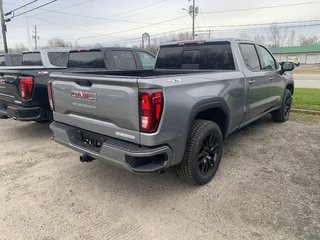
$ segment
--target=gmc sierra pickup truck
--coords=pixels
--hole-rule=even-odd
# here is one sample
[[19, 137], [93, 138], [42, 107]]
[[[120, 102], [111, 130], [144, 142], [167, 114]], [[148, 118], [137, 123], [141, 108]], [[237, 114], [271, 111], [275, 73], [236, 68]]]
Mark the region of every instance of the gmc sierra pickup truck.
[[124, 48], [102, 48], [100, 49], [94, 49], [73, 51], [65, 50], [42, 50], [38, 52], [29, 52], [22, 55], [22, 66], [19, 68], [15, 67], [0, 69], [0, 117], [8, 117], [23, 121], [31, 121], [44, 122], [52, 120], [52, 112], [49, 105], [47, 90], [47, 84], [49, 80], [49, 73], [56, 71], [95, 72], [105, 70], [119, 70], [154, 69], [155, 58], [152, 54], [143, 50]]
[[8, 66], [0, 68], [0, 117], [4, 119], [8, 117], [24, 121], [36, 121], [40, 122], [45, 121], [52, 116], [49, 105], [48, 100], [46, 100], [47, 94], [46, 88], [49, 77], [49, 73], [52, 71], [66, 68], [69, 53], [69, 49], [46, 49], [46, 50], [23, 52], [22, 57], [21, 66]]
[[267, 48], [254, 42], [234, 39], [222, 39], [210, 41], [187, 41], [164, 44], [160, 47], [154, 70], [115, 72], [102, 72], [91, 74], [77, 74], [69, 73], [51, 74], [51, 81], [48, 86], [49, 97], [55, 121], [50, 125], [55, 141], [82, 153], [81, 161], [89, 162], [95, 159], [102, 159], [113, 165], [137, 173], [160, 172], [170, 167], [175, 166], [180, 177], [188, 182], [199, 185], [205, 184], [211, 180], [217, 171], [223, 153], [223, 141], [229, 134], [269, 113], [276, 122], [284, 122], [288, 119], [294, 87], [292, 76], [286, 72], [293, 70], [293, 63], [285, 62], [279, 65]]

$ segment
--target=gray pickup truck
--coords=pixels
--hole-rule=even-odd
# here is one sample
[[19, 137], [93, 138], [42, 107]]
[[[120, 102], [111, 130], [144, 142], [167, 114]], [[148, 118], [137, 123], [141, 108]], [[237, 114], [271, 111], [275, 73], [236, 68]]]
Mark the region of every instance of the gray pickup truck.
[[113, 165], [138, 173], [160, 172], [170, 167], [175, 166], [180, 177], [188, 182], [199, 185], [205, 184], [211, 180], [217, 171], [223, 153], [223, 141], [229, 134], [269, 113], [276, 122], [284, 122], [288, 120], [294, 86], [292, 75], [287, 72], [294, 69], [293, 63], [285, 62], [279, 65], [267, 48], [254, 42], [234, 39], [220, 39], [211, 41], [187, 41], [164, 44], [160, 47], [154, 70], [97, 73], [89, 74], [55, 73], [50, 75], [52, 80], [48, 87], [50, 101], [54, 109], [54, 121], [50, 126], [55, 141], [82, 153], [80, 160], [87, 162], [97, 159], [102, 159]]

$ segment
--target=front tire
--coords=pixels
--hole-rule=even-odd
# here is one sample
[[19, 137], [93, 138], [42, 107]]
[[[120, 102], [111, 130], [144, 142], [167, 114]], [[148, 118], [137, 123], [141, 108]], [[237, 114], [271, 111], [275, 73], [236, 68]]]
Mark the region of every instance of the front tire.
[[286, 89], [284, 95], [281, 107], [277, 110], [273, 112], [272, 113], [272, 119], [277, 122], [285, 122], [289, 119], [290, 111], [291, 111], [292, 95], [291, 91], [288, 89]]
[[185, 181], [197, 185], [203, 185], [209, 182], [214, 176], [219, 166], [222, 157], [223, 149], [223, 136], [219, 127], [215, 122], [204, 120], [196, 120], [193, 125], [192, 132], [185, 151], [185, 156], [183, 160], [177, 168], [177, 172], [179, 177]]

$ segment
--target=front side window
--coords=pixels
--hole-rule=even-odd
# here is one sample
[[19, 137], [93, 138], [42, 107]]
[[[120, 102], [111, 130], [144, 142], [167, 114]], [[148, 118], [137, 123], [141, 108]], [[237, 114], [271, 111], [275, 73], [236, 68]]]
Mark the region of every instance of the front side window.
[[276, 68], [276, 63], [274, 59], [270, 53], [263, 47], [262, 46], [258, 46], [259, 51], [261, 58], [261, 69], [264, 70], [275, 70]]
[[138, 51], [138, 55], [142, 64], [143, 68], [146, 69], [153, 69], [155, 64], [155, 57], [148, 53], [144, 52]]
[[252, 71], [260, 71], [260, 63], [259, 61], [258, 54], [254, 45], [253, 44], [241, 43], [240, 46], [240, 48], [244, 62], [247, 68], [251, 70]]
[[121, 70], [133, 70], [137, 69], [137, 68], [132, 51], [120, 50], [113, 50], [115, 51], [111, 51], [112, 57], [114, 61], [115, 67], [115, 68]]
[[69, 53], [67, 52], [49, 52], [48, 55], [49, 60], [52, 65], [62, 67], [66, 67], [67, 65]]

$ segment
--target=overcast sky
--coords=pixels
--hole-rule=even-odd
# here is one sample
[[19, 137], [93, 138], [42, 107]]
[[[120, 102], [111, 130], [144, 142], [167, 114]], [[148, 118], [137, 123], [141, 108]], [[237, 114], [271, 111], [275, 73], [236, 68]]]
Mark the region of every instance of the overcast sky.
[[[107, 45], [111, 45], [118, 42], [124, 44], [131, 44], [138, 41], [142, 33], [147, 32], [152, 36], [166, 32], [191, 30], [191, 17], [181, 8], [188, 8], [190, 2], [186, 0], [117, 0], [113, 1], [99, 0], [59, 0], [42, 8], [14, 18], [7, 25], [8, 46], [14, 48], [16, 44], [29, 45], [28, 30], [31, 36], [33, 28], [37, 25], [40, 37], [39, 45], [45, 45], [50, 38], [57, 37], [70, 41], [77, 41], [80, 45], [100, 43]], [[214, 37], [239, 37], [241, 32], [245, 31], [251, 35], [266, 33], [265, 26], [235, 26], [231, 28], [226, 26], [236, 25], [262, 24], [276, 22], [298, 22], [285, 25], [297, 25], [320, 24], [320, 17], [319, 11], [320, 7], [320, 1], [307, 0], [303, 1], [299, 0], [246, 0], [242, 1], [232, 0], [223, 1], [219, 0], [196, 0], [200, 12], [196, 19], [197, 32], [205, 34], [210, 29]], [[320, 25], [316, 26], [308, 26], [294, 28], [297, 34], [301, 33], [309, 35], [314, 34], [320, 35]], [[3, 0], [5, 13], [32, 0]], [[25, 9], [27, 10], [51, 1], [52, 0], [39, 0]], [[305, 3], [307, 4], [273, 8], [264, 8], [266, 7], [293, 4]], [[315, 22], [299, 22], [299, 21], [319, 20]], [[22, 9], [16, 12], [16, 15], [26, 10]], [[249, 8], [257, 8], [254, 10], [243, 10]], [[229, 11], [241, 9], [241, 11]], [[244, 27], [248, 30], [240, 30]], [[254, 28], [252, 31], [247, 28]], [[208, 36], [203, 34], [203, 38]]]

